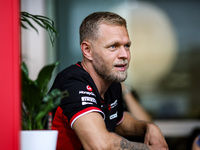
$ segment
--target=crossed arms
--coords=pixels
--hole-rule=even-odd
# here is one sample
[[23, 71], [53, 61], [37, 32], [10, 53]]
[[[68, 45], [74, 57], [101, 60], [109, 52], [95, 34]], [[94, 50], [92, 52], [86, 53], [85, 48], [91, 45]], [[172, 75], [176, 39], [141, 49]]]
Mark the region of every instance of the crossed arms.
[[[120, 125], [119, 124], [116, 128], [116, 133], [110, 132], [107, 131], [104, 121], [102, 117], [99, 113], [95, 112], [93, 112], [82, 116], [74, 122], [73, 127], [80, 140], [83, 145], [84, 149], [89, 150], [105, 150], [126, 150], [161, 150], [168, 150], [168, 147], [166, 142], [161, 132], [157, 126], [153, 124], [140, 121], [137, 120], [128, 113], [126, 111], [124, 114], [124, 118]], [[140, 136], [144, 136], [144, 143], [133, 142], [129, 141], [122, 136], [133, 136], [135, 135]]]

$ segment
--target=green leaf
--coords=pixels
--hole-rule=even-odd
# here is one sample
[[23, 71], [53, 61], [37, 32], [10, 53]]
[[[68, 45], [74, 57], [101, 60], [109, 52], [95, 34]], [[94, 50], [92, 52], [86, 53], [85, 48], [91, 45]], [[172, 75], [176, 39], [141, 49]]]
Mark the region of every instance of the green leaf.
[[61, 99], [67, 96], [68, 96], [68, 92], [64, 91], [64, 92], [59, 91], [61, 90], [55, 89], [51, 91], [50, 90], [50, 94], [49, 92], [43, 99], [43, 103], [44, 102], [39, 113], [38, 114], [35, 119], [37, 121], [41, 120], [44, 116], [48, 114], [48, 112], [49, 112], [59, 106]]
[[53, 89], [53, 90], [48, 93], [48, 94], [43, 97], [43, 102], [48, 102], [50, 100], [54, 100], [58, 98], [59, 97], [63, 98], [64, 97], [68, 96], [68, 92], [66, 91], [63, 92], [57, 89]]
[[[29, 19], [23, 16], [21, 16], [21, 21], [24, 21], [25, 22], [31, 27], [38, 33], [38, 31], [36, 27], [28, 20]], [[23, 27], [26, 25], [22, 24], [25, 25], [21, 27]], [[27, 30], [27, 27], [26, 28]]]
[[39, 88], [40, 88], [42, 96], [43, 95], [45, 95], [48, 89], [47, 86], [48, 88], [48, 84], [52, 76], [52, 73], [54, 69], [58, 64], [58, 62], [51, 64], [44, 67], [42, 69], [39, 73], [37, 79], [36, 78], [36, 83], [37, 83]]
[[35, 22], [37, 24], [48, 32], [50, 40], [53, 46], [54, 44], [55, 35], [56, 37], [57, 35], [57, 31], [56, 31], [54, 22], [49, 18], [45, 16], [37, 15], [30, 14], [26, 12], [21, 12], [21, 24], [23, 28], [27, 29], [27, 26], [23, 23], [26, 23], [38, 33], [38, 32], [37, 28], [33, 25], [34, 24], [30, 22], [32, 21]]
[[21, 69], [25, 76], [28, 78], [29, 74], [28, 69], [25, 63], [26, 62], [22, 62], [21, 67]]
[[27, 110], [31, 110], [30, 111], [29, 113], [33, 111], [34, 107], [37, 109], [41, 104], [42, 103], [42, 99], [40, 91], [42, 91], [38, 87], [35, 81], [30, 80], [28, 74], [28, 69], [25, 63], [23, 62], [21, 66], [22, 74], [22, 98], [23, 102], [26, 107]]
[[[38, 109], [38, 112], [42, 102], [42, 96], [40, 92], [40, 90], [37, 86], [37, 85], [32, 82], [28, 83], [30, 84], [23, 84], [22, 87], [23, 92], [22, 95], [23, 101], [27, 109], [28, 111], [29, 109], [29, 113], [36, 112], [37, 112]], [[33, 113], [32, 115], [34, 115]]]

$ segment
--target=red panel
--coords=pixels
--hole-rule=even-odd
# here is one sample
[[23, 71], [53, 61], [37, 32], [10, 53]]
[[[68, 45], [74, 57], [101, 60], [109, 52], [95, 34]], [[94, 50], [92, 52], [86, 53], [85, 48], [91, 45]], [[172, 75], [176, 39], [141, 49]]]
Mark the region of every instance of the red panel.
[[0, 0], [0, 21], [1, 19], [0, 28], [0, 63], [1, 67], [0, 80], [0, 133], [0, 150], [19, 150], [19, 142], [20, 120], [20, 69], [19, 71], [20, 65], [20, 47], [19, 20], [19, 0]]

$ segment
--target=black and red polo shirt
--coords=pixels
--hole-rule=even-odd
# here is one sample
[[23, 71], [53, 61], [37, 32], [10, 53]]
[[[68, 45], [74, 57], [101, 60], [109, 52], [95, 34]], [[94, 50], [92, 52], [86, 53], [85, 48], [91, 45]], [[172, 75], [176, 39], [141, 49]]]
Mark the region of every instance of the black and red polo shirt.
[[121, 87], [121, 83], [113, 83], [109, 88], [105, 94], [105, 98], [102, 99], [93, 80], [89, 74], [89, 73], [84, 70], [80, 62], [67, 68], [58, 74], [52, 87], [52, 90], [56, 88], [62, 90], [62, 91], [67, 90], [70, 95], [62, 100], [60, 105], [57, 109], [54, 117], [52, 125], [52, 129], [59, 131], [58, 138], [57, 146], [57, 150], [78, 150], [82, 148], [82, 144], [75, 133], [73, 129], [73, 123], [80, 117], [88, 113], [92, 112], [96, 112], [100, 113], [105, 122], [107, 129], [111, 132], [115, 132], [116, 125], [120, 124], [123, 118], [123, 109]]

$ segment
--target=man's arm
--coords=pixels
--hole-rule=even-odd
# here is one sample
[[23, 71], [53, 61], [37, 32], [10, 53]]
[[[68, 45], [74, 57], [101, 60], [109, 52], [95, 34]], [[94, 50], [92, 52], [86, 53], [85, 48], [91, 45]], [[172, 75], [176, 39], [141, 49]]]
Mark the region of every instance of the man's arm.
[[[114, 133], [110, 132], [107, 131], [104, 121], [102, 117], [99, 113], [93, 112], [92, 112], [82, 116], [75, 121], [73, 125], [73, 127], [80, 140], [83, 145], [84, 149], [91, 150], [89, 149], [100, 150], [98, 149], [105, 150], [103, 149], [110, 150], [123, 150], [121, 149], [131, 150], [135, 149], [140, 150], [149, 150], [149, 148], [146, 144], [134, 142], [131, 142], [120, 136]], [[153, 147], [157, 148], [160, 146], [152, 146], [153, 149]]]
[[160, 146], [164, 148], [168, 149], [168, 146], [163, 135], [160, 130], [156, 125], [149, 122], [141, 121], [138, 120], [132, 116], [127, 112], [124, 113], [124, 118], [121, 124], [116, 127], [116, 133], [120, 134], [121, 135], [126, 137], [133, 136], [144, 136], [144, 143], [148, 145], [155, 145]]
[[123, 120], [116, 128], [116, 133], [123, 136], [127, 137], [128, 136], [143, 136], [143, 138], [146, 132], [147, 126], [147, 122], [137, 120], [136, 118], [129, 113], [128, 112], [124, 112], [124, 116]]

